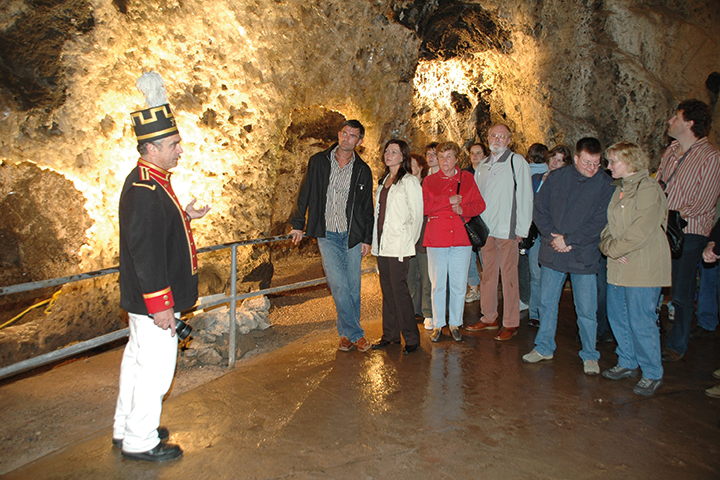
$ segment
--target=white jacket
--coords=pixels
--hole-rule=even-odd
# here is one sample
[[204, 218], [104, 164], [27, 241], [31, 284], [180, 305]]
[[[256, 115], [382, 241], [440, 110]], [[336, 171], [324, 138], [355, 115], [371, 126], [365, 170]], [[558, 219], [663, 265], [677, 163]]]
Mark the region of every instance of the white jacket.
[[380, 245], [378, 245], [377, 233], [377, 220], [379, 212], [379, 200], [381, 191], [383, 187], [381, 182], [376, 191], [374, 223], [371, 253], [376, 256], [389, 257], [396, 257], [401, 261], [406, 257], [415, 256], [415, 247], [421, 232], [423, 221], [423, 201], [422, 188], [419, 181], [411, 173], [406, 173], [397, 184], [391, 185], [387, 196], [384, 225]]
[[510, 239], [510, 223], [512, 211], [513, 189], [514, 189], [512, 168], [509, 160], [513, 161], [517, 185], [516, 198], [516, 224], [515, 235], [526, 238], [532, 221], [533, 195], [529, 165], [521, 155], [511, 152], [506, 161], [490, 164], [490, 156], [481, 162], [476, 169], [475, 178], [480, 192], [486, 203], [486, 208], [481, 216], [489, 228], [489, 235], [501, 239]]

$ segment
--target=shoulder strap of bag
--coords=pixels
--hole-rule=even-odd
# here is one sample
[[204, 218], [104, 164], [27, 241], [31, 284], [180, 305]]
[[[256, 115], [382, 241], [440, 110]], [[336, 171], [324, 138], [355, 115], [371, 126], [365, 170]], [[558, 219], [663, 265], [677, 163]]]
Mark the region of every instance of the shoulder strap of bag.
[[[462, 179], [462, 171], [460, 171], [460, 175], [458, 183], [457, 192], [458, 196], [460, 192], [461, 181]], [[460, 217], [464, 224], [466, 222], [461, 214]]]
[[692, 145], [684, 154], [678, 162], [678, 163], [675, 169], [667, 180], [668, 181], [664, 181], [663, 182], [661, 178], [659, 182], [661, 186], [663, 191], [665, 191], [670, 182], [677, 172], [685, 159], [692, 149]]

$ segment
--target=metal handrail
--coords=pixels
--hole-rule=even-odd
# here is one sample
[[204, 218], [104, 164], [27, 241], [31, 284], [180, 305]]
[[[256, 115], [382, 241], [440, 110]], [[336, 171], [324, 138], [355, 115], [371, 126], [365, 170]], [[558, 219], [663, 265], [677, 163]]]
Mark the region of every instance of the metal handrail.
[[[247, 293], [237, 294], [237, 247], [291, 239], [290, 235], [279, 236], [222, 244], [199, 249], [198, 254], [228, 248], [232, 248], [231, 273], [231, 291], [233, 295], [217, 300], [196, 305], [189, 310], [195, 311], [203, 310], [224, 304], [230, 303], [228, 368], [233, 368], [235, 363], [235, 345], [236, 341], [235, 324], [235, 317], [237, 301], [259, 296], [298, 289], [322, 284], [327, 282], [326, 277], [282, 286], [274, 287]], [[126, 328], [81, 342], [4, 367], [0, 368], [0, 379], [42, 366], [115, 341], [128, 335], [130, 330]], [[0, 290], [1, 295], [43, 288], [97, 277], [118, 272], [118, 267], [36, 282], [30, 282], [2, 288], [9, 289], [20, 287], [12, 291]], [[377, 267], [372, 267], [361, 270], [361, 274], [377, 273]]]
[[[66, 284], [78, 281], [95, 278], [119, 272], [119, 266], [108, 268], [79, 274], [38, 281], [19, 284], [4, 287], [0, 287], [0, 295], [5, 295]], [[290, 239], [291, 235], [279, 236], [255, 239], [239, 242], [233, 242], [206, 247], [198, 249], [197, 254], [202, 253], [240, 246], [245, 246], [266, 243], [283, 240]]]

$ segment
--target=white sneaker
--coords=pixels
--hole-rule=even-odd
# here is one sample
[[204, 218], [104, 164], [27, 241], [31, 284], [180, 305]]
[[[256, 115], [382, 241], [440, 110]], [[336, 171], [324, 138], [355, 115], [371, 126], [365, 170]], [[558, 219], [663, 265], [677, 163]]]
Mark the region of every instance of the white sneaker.
[[424, 328], [427, 330], [433, 330], [434, 328], [433, 323], [433, 319], [431, 318], [425, 318], [424, 321]]
[[597, 361], [589, 360], [583, 362], [583, 365], [584, 373], [588, 375], [598, 375], [600, 372], [599, 365]]
[[521, 312], [529, 309], [529, 305], [525, 304], [524, 302], [520, 301], [519, 304], [519, 309]]
[[545, 360], [550, 360], [553, 358], [553, 354], [546, 356], [541, 354], [534, 349], [529, 353], [522, 357], [523, 361], [527, 363], [536, 363]]
[[469, 289], [466, 295], [465, 299], [465, 303], [471, 303], [480, 300], [480, 293], [479, 289], [473, 290], [474, 289]]

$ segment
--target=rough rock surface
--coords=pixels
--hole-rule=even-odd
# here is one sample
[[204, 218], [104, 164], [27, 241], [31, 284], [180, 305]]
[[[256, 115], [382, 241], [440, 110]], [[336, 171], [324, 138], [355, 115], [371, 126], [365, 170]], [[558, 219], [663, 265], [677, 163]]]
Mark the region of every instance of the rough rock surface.
[[[144, 105], [133, 83], [142, 71], [155, 69], [164, 76], [186, 150], [172, 180], [182, 204], [194, 197], [213, 206], [207, 217], [193, 224], [199, 246], [287, 233], [286, 221], [309, 155], [331, 144], [339, 121], [358, 117], [368, 128], [361, 153], [377, 175], [383, 169], [379, 149], [392, 136], [407, 138], [417, 152], [430, 140], [450, 139], [465, 145], [482, 138], [491, 122], [505, 121], [514, 132], [514, 149], [522, 153], [534, 142], [573, 144], [580, 136], [595, 135], [606, 145], [619, 140], [639, 141], [657, 162], [667, 139], [662, 135], [672, 108], [682, 98], [697, 97], [710, 103], [716, 112], [720, 77], [720, 3], [713, 0], [617, 0], [467, 1], [375, 0], [370, 2], [265, 0], [162, 0], [158, 2], [119, 0], [10, 0], [0, 6], [0, 202], [37, 219], [2, 219], [2, 278], [53, 276], [61, 269], [86, 271], [117, 265], [117, 202], [121, 184], [137, 158], [128, 113]], [[269, 284], [274, 259], [315, 249], [310, 241], [298, 251], [286, 244], [241, 248], [238, 255], [242, 292]], [[229, 254], [227, 250], [200, 256], [200, 295], [229, 292]], [[116, 322], [116, 297], [85, 292], [89, 305], [107, 305], [104, 317]], [[2, 307], [1, 323], [33, 300], [18, 296]], [[39, 261], [19, 263], [17, 252], [35, 252]], [[21, 190], [8, 172], [20, 172], [27, 181]], [[719, 127], [710, 136], [717, 145]], [[86, 333], [96, 325], [82, 324]]]
[[[188, 322], [194, 329], [191, 335], [181, 346], [181, 350], [178, 360], [178, 367], [185, 368], [196, 366], [221, 365], [227, 365], [229, 348], [229, 309], [225, 307], [200, 314]], [[256, 347], [252, 334], [252, 330], [265, 330], [271, 327], [269, 318], [270, 302], [266, 296], [246, 299], [236, 311], [236, 354], [234, 358], [238, 359]]]

